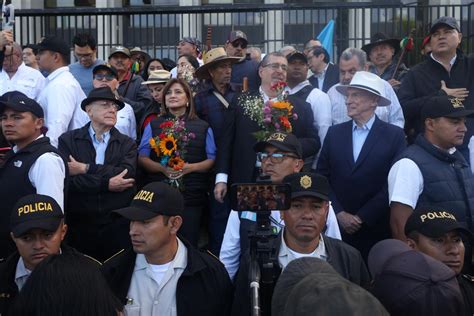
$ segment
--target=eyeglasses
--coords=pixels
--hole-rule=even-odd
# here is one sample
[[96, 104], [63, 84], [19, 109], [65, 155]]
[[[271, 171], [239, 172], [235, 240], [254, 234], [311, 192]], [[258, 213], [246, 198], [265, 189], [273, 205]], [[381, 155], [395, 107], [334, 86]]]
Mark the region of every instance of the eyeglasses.
[[258, 161], [263, 163], [264, 162], [269, 158], [272, 163], [281, 163], [286, 157], [291, 158], [298, 159], [298, 157], [290, 154], [280, 153], [271, 153], [273, 154], [260, 152], [258, 153], [257, 154], [257, 159]]
[[105, 74], [98, 73], [94, 75], [94, 80], [102, 81], [105, 77], [106, 81], [111, 81], [115, 79], [115, 76], [113, 74], [109, 73]]
[[75, 55], [78, 60], [83, 59], [92, 59], [94, 55], [94, 53], [86, 54], [79, 54], [75, 53]]
[[288, 68], [288, 66], [284, 64], [274, 63], [270, 63], [262, 66], [264, 68], [269, 67], [274, 71], [276, 71], [280, 69], [280, 68], [283, 69], [281, 70], [286, 72]]
[[239, 46], [243, 49], [246, 49], [247, 47], [247, 43], [246, 43], [242, 41], [233, 41], [235, 42], [231, 42], [231, 44], [234, 48], [238, 48]]

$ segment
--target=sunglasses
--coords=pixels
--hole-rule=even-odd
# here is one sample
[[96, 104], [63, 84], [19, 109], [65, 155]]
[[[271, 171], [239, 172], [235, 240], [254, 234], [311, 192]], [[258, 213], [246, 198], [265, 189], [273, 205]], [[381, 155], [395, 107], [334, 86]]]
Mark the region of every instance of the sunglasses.
[[106, 81], [111, 81], [115, 79], [115, 77], [114, 75], [109, 73], [105, 74], [103, 74], [97, 73], [99, 74], [95, 74], [94, 77], [95, 80], [102, 81], [105, 77]]
[[233, 41], [235, 42], [231, 42], [231, 44], [234, 48], [238, 48], [239, 46], [243, 49], [247, 48], [247, 43], [246, 43], [242, 41]]

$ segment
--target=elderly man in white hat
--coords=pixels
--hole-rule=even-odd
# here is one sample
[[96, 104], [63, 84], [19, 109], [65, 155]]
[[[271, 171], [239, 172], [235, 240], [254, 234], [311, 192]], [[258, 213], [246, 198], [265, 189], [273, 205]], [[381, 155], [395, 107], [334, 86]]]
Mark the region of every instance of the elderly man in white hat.
[[[232, 69], [232, 65], [239, 61], [239, 57], [229, 57], [223, 47], [219, 47], [208, 51], [204, 56], [204, 64], [196, 70], [195, 76], [200, 80], [207, 80], [207, 86], [195, 96], [194, 101], [197, 114], [200, 118], [208, 122], [214, 132], [216, 139], [216, 143], [218, 143], [219, 135], [221, 135], [224, 128], [224, 116], [235, 93], [230, 84]], [[223, 236], [225, 229], [230, 208], [228, 201], [224, 201], [224, 203], [218, 203], [212, 198], [211, 203], [209, 221], [209, 241], [210, 249], [214, 254], [218, 255]]]
[[349, 85], [338, 85], [337, 90], [346, 97], [347, 113], [353, 120], [330, 127], [327, 134], [323, 145], [318, 163], [317, 171], [328, 177], [331, 187], [331, 201], [341, 229], [343, 240], [357, 248], [366, 259], [371, 247], [378, 241], [390, 237], [389, 220], [390, 211], [388, 203], [387, 178], [391, 166], [395, 159], [406, 147], [405, 136], [401, 128], [380, 120], [375, 113], [376, 106], [388, 106], [391, 101], [383, 97], [384, 85], [382, 79], [376, 75], [365, 71], [360, 71], [355, 74]]

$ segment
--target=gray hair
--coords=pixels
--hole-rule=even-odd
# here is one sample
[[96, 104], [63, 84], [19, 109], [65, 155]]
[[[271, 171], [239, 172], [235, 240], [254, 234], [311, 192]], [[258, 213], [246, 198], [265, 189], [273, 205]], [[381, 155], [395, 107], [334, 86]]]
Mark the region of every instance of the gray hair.
[[340, 60], [348, 61], [352, 59], [354, 57], [356, 57], [359, 62], [360, 66], [363, 70], [367, 62], [367, 56], [366, 52], [358, 48], [346, 48], [342, 53], [340, 57]]
[[276, 57], [281, 57], [286, 59], [286, 56], [281, 53], [282, 52], [276, 51], [274, 52], [272, 52], [265, 55], [260, 63], [259, 68], [265, 66], [268, 62], [271, 56]]

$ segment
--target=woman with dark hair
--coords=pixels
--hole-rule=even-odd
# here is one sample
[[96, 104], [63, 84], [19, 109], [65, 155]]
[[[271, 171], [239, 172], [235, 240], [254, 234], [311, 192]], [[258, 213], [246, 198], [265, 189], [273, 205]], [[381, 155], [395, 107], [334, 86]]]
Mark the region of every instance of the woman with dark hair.
[[122, 315], [123, 305], [113, 294], [99, 269], [99, 263], [81, 254], [65, 253], [57, 255], [52, 255], [44, 259], [33, 271], [17, 297], [10, 311], [10, 315], [21, 316], [60, 316], [64, 315], [73, 316], [94, 315], [113, 316]]
[[[179, 233], [196, 247], [199, 236], [200, 219], [203, 209], [207, 202], [207, 194], [210, 186], [209, 179], [209, 171], [213, 166], [216, 154], [216, 149], [213, 132], [208, 123], [198, 118], [195, 111], [191, 89], [183, 79], [174, 78], [167, 83], [163, 90], [162, 108], [160, 116], [152, 121], [145, 129], [139, 149], [138, 164], [145, 170], [146, 183], [157, 181], [166, 181], [177, 186], [183, 193], [186, 208], [182, 226]], [[183, 143], [183, 149], [178, 145]]]
[[194, 56], [188, 55], [183, 55], [178, 58], [177, 65], [177, 78], [184, 79], [189, 85], [193, 93], [197, 93], [200, 89], [200, 84], [199, 80], [195, 76], [195, 71], [200, 67], [198, 60]]
[[141, 75], [144, 81], [147, 81], [152, 71], [162, 70], [166, 70], [169, 71], [169, 69], [166, 69], [166, 67], [162, 60], [157, 58], [152, 58], [154, 59], [151, 59], [146, 63], [144, 67]]

